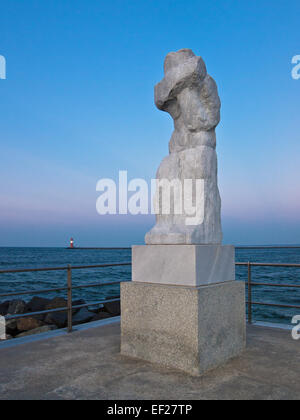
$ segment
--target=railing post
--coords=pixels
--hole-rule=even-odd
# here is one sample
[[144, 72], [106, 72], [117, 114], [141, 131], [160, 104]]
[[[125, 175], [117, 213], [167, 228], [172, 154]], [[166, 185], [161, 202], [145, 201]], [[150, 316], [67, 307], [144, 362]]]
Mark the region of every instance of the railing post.
[[251, 271], [251, 264], [252, 263], [248, 262], [248, 323], [251, 324], [252, 324], [252, 288]]
[[68, 265], [67, 278], [68, 296], [67, 306], [68, 308], [67, 316], [68, 322], [68, 333], [71, 333], [72, 331], [72, 274], [71, 265]]

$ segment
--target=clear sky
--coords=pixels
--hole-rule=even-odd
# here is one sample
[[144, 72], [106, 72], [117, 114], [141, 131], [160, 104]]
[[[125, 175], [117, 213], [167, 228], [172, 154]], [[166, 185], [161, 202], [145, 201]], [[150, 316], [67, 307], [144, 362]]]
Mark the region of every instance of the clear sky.
[[129, 178], [153, 178], [160, 161], [168, 152], [168, 143], [172, 130], [172, 120], [168, 115], [157, 110], [153, 102], [153, 87], [163, 76], [163, 59], [168, 52], [188, 47], [204, 58], [209, 72], [217, 82], [222, 103], [222, 119], [217, 131], [220, 188], [223, 204], [223, 226], [225, 243], [243, 244], [300, 243], [300, 140], [299, 117], [300, 80], [291, 79], [292, 56], [300, 54], [300, 0], [227, 0], [49, 0], [1, 1], [0, 26], [0, 54], [7, 59], [7, 80], [0, 80], [0, 139], [1, 143], [0, 174], [0, 246], [64, 246], [72, 235], [81, 246], [124, 246], [143, 242], [144, 233], [153, 225], [153, 216], [99, 216], [95, 210], [97, 180], [104, 177], [117, 178], [119, 170], [128, 170]]

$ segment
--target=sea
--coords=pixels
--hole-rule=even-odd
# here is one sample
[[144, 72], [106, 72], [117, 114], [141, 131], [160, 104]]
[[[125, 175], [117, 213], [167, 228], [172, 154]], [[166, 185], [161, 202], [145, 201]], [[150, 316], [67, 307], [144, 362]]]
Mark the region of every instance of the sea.
[[[86, 249], [50, 248], [24, 248], [0, 247], [0, 270], [48, 267], [59, 267], [69, 265], [73, 266], [131, 262], [131, 249]], [[86, 285], [94, 283], [104, 283], [111, 282], [116, 284], [94, 288], [77, 289], [73, 290], [73, 299], [84, 299], [87, 303], [94, 302], [110, 297], [119, 296], [120, 290], [118, 282], [131, 280], [131, 266], [119, 266], [111, 267], [72, 270], [73, 285]], [[47, 271], [43, 272], [35, 272], [0, 274], [0, 294], [40, 290], [66, 286], [67, 276], [66, 271]], [[298, 248], [272, 248], [264, 249], [236, 248], [236, 262], [296, 263], [300, 265], [300, 247]], [[253, 286], [253, 301], [258, 302], [300, 306], [300, 288], [283, 288], [264, 286]], [[252, 281], [262, 283], [289, 284], [300, 285], [300, 268], [258, 267], [252, 267]], [[296, 315], [300, 315], [300, 309], [295, 309], [253, 305], [253, 320], [271, 323], [291, 324], [292, 318]], [[18, 296], [11, 298], [0, 297], [0, 301], [19, 298], [28, 301], [34, 296], [41, 296], [51, 298], [58, 296], [66, 297], [66, 291], [43, 294], [36, 293], [26, 296]], [[236, 267], [236, 279], [247, 282], [247, 267]]]

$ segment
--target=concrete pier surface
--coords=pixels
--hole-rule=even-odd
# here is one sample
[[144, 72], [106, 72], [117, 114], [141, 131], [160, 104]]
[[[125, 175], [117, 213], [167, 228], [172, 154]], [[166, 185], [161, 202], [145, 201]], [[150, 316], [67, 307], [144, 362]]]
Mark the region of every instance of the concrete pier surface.
[[199, 378], [170, 369], [163, 369], [153, 364], [120, 356], [120, 325], [118, 321], [110, 324], [78, 331], [71, 334], [64, 334], [33, 342], [27, 342], [7, 348], [0, 346], [0, 400], [33, 399], [135, 399], [184, 400], [211, 399], [215, 400], [242, 399], [300, 399], [300, 341], [293, 340], [290, 331], [254, 326], [247, 327], [247, 350], [239, 357], [226, 363], [223, 367], [209, 372]]

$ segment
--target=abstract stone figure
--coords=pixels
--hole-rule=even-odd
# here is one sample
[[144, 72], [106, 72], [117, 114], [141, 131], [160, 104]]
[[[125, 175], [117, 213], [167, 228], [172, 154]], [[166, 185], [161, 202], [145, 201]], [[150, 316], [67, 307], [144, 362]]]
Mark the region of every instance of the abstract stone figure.
[[[203, 217], [200, 224], [192, 225], [186, 225], [187, 214], [184, 208], [181, 214], [174, 211], [174, 203], [178, 197], [171, 188], [171, 214], [164, 214], [161, 209], [156, 216], [156, 224], [146, 235], [145, 240], [146, 244], [220, 244], [222, 240], [221, 217], [221, 201], [217, 181], [217, 169], [216, 140], [215, 129], [220, 120], [220, 101], [215, 81], [208, 75], [205, 64], [201, 57], [197, 57], [190, 49], [183, 49], [177, 52], [171, 52], [166, 57], [164, 67], [165, 76], [162, 81], [155, 86], [155, 103], [158, 109], [168, 112], [174, 120], [174, 130], [169, 145], [169, 155], [162, 162], [157, 173], [157, 180], [180, 180], [184, 186], [184, 179], [197, 180], [203, 180], [203, 193], [199, 204], [202, 208]], [[155, 203], [160, 203], [162, 191], [156, 190]], [[192, 188], [190, 200], [196, 203], [196, 188]]]
[[[191, 51], [186, 49], [167, 55], [165, 62], [165, 77], [155, 88], [155, 102], [158, 108], [167, 112], [172, 116], [175, 128], [169, 144], [170, 154], [161, 163], [157, 175], [158, 184], [154, 200], [154, 210], [158, 211], [156, 224], [146, 236], [146, 245], [132, 246], [132, 281], [121, 284], [121, 354], [181, 370], [193, 375], [200, 375], [209, 370], [218, 367], [243, 351], [246, 344], [245, 313], [245, 284], [235, 280], [235, 251], [233, 245], [221, 245], [222, 239], [220, 214], [221, 204], [217, 182], [217, 165], [215, 128], [220, 120], [220, 102], [215, 81], [207, 74], [204, 62]], [[187, 187], [186, 180], [195, 184], [195, 189]], [[197, 183], [202, 187], [197, 193]], [[193, 217], [190, 209], [194, 211], [197, 217]], [[177, 205], [183, 202], [189, 206]], [[182, 201], [182, 195], [187, 197]]]

